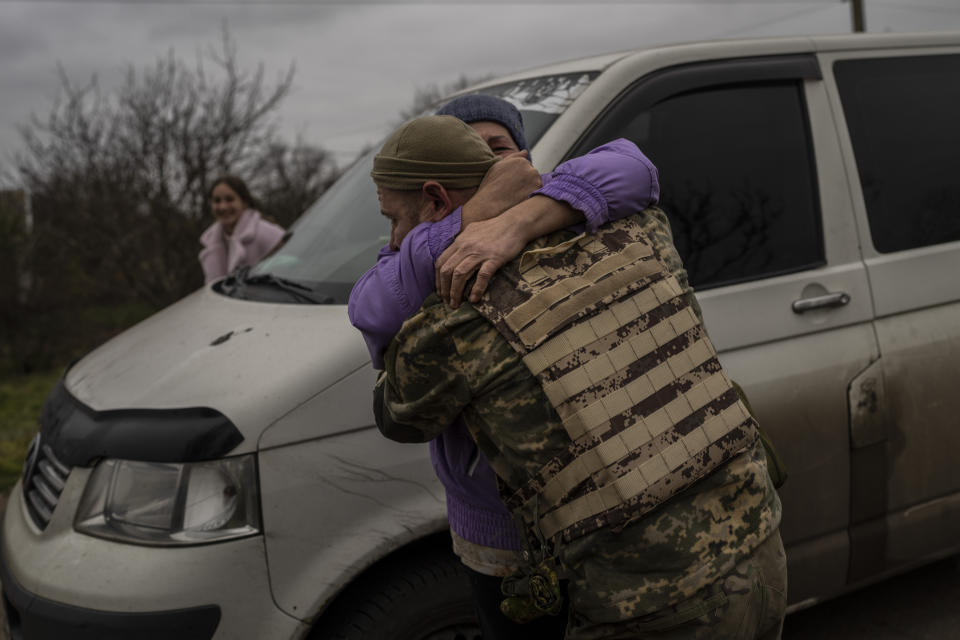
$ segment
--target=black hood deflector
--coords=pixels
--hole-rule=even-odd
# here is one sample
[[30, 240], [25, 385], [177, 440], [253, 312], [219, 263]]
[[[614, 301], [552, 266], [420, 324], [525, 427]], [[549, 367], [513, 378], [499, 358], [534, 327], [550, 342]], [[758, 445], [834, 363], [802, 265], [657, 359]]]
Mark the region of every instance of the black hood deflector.
[[127, 409], [96, 411], [86, 406], [70, 394], [61, 377], [50, 393], [41, 412], [40, 428], [43, 444], [51, 446], [57, 458], [65, 464], [72, 466], [91, 466], [98, 458], [112, 458], [156, 462], [193, 462], [222, 458], [243, 441], [243, 435], [227, 417], [214, 409], [202, 407], [170, 409]]

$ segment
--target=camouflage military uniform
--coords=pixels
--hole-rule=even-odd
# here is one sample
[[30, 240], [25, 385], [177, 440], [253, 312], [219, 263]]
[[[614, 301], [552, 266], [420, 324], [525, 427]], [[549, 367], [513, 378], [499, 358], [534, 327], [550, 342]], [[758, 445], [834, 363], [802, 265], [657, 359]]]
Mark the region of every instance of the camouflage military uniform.
[[[569, 583], [570, 611], [567, 638], [662, 637], [697, 637], [697, 626], [710, 637], [755, 637], [760, 627], [770, 627], [782, 618], [785, 580], [779, 536], [780, 503], [767, 475], [762, 447], [756, 440], [726, 463], [649, 514], [618, 527], [600, 529], [561, 544], [557, 554]], [[403, 441], [426, 441], [436, 436], [461, 412], [479, 447], [502, 482], [505, 496], [514, 493], [567, 448], [571, 439], [535, 377], [496, 329], [469, 304], [452, 311], [434, 295], [407, 321], [387, 352], [385, 372], [377, 386], [377, 423], [388, 437]], [[674, 273], [683, 272], [668, 236], [650, 233], [651, 242], [665, 246], [664, 259]], [[570, 236], [559, 233], [537, 240], [536, 247], [554, 246]], [[662, 229], [657, 210], [647, 210], [645, 218], [652, 230]], [[726, 632], [732, 620], [740, 626], [748, 617], [756, 628]], [[769, 603], [749, 615], [744, 606]]]

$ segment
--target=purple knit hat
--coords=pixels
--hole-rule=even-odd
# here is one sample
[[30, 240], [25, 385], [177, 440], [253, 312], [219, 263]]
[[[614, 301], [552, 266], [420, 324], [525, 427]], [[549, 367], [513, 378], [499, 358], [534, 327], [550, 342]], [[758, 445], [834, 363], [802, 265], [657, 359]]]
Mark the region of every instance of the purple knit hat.
[[522, 115], [514, 105], [500, 98], [483, 94], [471, 94], [455, 98], [437, 110], [436, 115], [451, 115], [468, 124], [479, 121], [492, 121], [503, 125], [509, 132], [520, 150], [528, 149], [524, 133]]

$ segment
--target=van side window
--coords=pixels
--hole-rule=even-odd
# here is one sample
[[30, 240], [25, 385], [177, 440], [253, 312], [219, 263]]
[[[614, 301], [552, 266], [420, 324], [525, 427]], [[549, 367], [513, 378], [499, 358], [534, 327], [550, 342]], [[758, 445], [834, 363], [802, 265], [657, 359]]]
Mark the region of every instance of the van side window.
[[960, 92], [960, 55], [843, 60], [835, 63], [834, 70], [857, 164], [874, 246], [879, 252], [886, 253], [960, 240]]
[[676, 245], [695, 287], [702, 289], [802, 270], [825, 263], [813, 158], [801, 85], [793, 80], [712, 87], [674, 95], [632, 113], [629, 119], [612, 128], [608, 122], [593, 130], [607, 139], [590, 141], [598, 145], [618, 135], [633, 140], [658, 167], [661, 181], [661, 206], [670, 218]]

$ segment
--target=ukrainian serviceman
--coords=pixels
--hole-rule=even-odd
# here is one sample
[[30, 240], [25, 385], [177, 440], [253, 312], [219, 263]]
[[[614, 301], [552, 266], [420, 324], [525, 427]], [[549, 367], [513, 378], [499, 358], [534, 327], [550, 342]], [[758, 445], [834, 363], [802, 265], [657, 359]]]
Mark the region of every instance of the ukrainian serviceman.
[[716, 358], [660, 211], [651, 208], [581, 236], [565, 230], [539, 238], [495, 277], [481, 301], [452, 309], [433, 294], [404, 325], [385, 355], [385, 370], [375, 389], [377, 424], [386, 436], [404, 442], [430, 441], [460, 416], [500, 481], [502, 496], [521, 523], [528, 547], [525, 566], [505, 584], [505, 609], [519, 618], [557, 610], [557, 576], [569, 579], [570, 615], [567, 638], [778, 638], [785, 606], [785, 560], [779, 534], [780, 502], [769, 478], [755, 424]]

